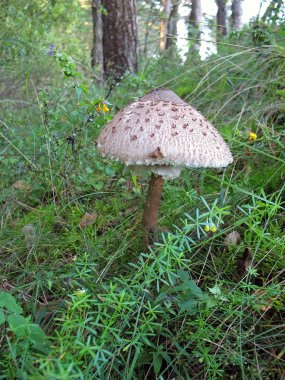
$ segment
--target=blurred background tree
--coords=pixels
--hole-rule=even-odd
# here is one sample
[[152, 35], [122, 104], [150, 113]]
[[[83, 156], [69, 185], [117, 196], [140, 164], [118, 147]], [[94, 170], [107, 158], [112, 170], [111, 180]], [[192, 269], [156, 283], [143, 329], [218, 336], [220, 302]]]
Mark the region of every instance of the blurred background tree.
[[92, 2], [93, 33], [92, 66], [97, 62], [103, 68], [105, 77], [112, 75], [120, 77], [125, 71], [135, 72], [138, 66], [137, 43], [137, 27], [135, 1], [131, 0], [111, 1], [97, 0]]
[[242, 1], [244, 0], [232, 0], [231, 9], [231, 26], [233, 30], [240, 30], [240, 29], [242, 25]]
[[227, 35], [227, 15], [226, 0], [216, 0], [217, 8], [216, 22], [217, 34], [217, 41], [218, 41], [223, 37]]
[[201, 35], [201, 31], [202, 13], [201, 0], [192, 0], [191, 3], [191, 11], [189, 17], [189, 38], [194, 40], [193, 41], [193, 49], [199, 52], [201, 43], [200, 40]]

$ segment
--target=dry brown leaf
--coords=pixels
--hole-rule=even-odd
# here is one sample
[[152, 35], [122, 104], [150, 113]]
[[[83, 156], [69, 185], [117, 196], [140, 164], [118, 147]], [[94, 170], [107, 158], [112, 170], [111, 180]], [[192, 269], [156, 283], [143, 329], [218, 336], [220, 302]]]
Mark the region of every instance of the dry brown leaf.
[[30, 249], [35, 245], [37, 238], [36, 227], [32, 224], [27, 224], [23, 227], [22, 228], [22, 233], [24, 234], [26, 245], [27, 248]]
[[31, 190], [31, 185], [27, 182], [23, 180], [19, 180], [17, 181], [13, 184], [13, 186], [14, 188], [18, 190], [25, 191], [27, 192]]
[[253, 259], [252, 254], [249, 248], [245, 248], [243, 255], [238, 261], [237, 264], [237, 274], [242, 278], [246, 273], [248, 268], [252, 265], [252, 261]]
[[273, 304], [273, 299], [269, 297], [264, 298], [265, 294], [266, 294], [264, 290], [260, 289], [258, 289], [253, 293], [256, 297], [257, 295], [256, 304], [257, 306], [260, 311], [265, 312], [271, 309]]
[[80, 221], [78, 225], [81, 228], [85, 228], [90, 225], [94, 224], [97, 217], [97, 214], [93, 213], [87, 213], [85, 214], [84, 214]]
[[226, 236], [224, 241], [226, 246], [232, 246], [237, 245], [240, 239], [240, 234], [236, 231], [235, 230], [231, 232]]

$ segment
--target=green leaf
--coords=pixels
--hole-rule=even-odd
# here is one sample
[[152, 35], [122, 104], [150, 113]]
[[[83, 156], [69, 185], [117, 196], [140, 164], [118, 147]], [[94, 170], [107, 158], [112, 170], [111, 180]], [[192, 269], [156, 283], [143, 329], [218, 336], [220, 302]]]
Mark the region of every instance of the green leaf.
[[99, 191], [103, 189], [104, 187], [104, 182], [102, 181], [98, 181], [97, 183], [93, 183], [93, 187], [97, 190]]
[[22, 316], [17, 314], [13, 314], [8, 316], [7, 320], [9, 324], [9, 326], [16, 336], [21, 338], [28, 337], [28, 331], [27, 327], [28, 327], [30, 323], [29, 322], [26, 318]]
[[80, 86], [84, 93], [84, 94], [88, 94], [88, 89], [85, 84], [81, 83]]
[[98, 117], [96, 120], [96, 124], [99, 126], [101, 126], [105, 124], [105, 119], [102, 117]]
[[189, 296], [192, 295], [198, 298], [202, 299], [204, 296], [204, 294], [202, 290], [196, 285], [195, 281], [191, 280], [186, 280], [188, 281], [184, 281], [181, 285], [173, 287], [170, 292], [172, 293], [177, 292], [182, 292], [180, 291], [186, 292]]
[[90, 103], [87, 101], [81, 101], [79, 104], [79, 106], [90, 106]]
[[82, 88], [77, 86], [76, 85], [75, 89], [78, 101], [80, 99], [82, 92]]
[[32, 342], [36, 344], [43, 344], [47, 342], [47, 338], [44, 332], [40, 326], [36, 324], [31, 324], [29, 328], [30, 328], [30, 332], [29, 337]]
[[105, 171], [106, 175], [110, 176], [114, 176], [115, 174], [115, 170], [114, 170], [111, 168], [107, 166], [105, 169]]
[[189, 277], [189, 273], [184, 270], [180, 269], [178, 269], [177, 272], [177, 274], [180, 280], [181, 279], [183, 281], [189, 280], [190, 276]]
[[206, 295], [205, 298], [206, 307], [208, 308], [212, 308], [217, 306], [218, 300], [212, 296]]
[[166, 298], [167, 298], [168, 295], [167, 292], [161, 291], [160, 292], [156, 299], [155, 300], [155, 304]]
[[5, 323], [6, 319], [5, 315], [2, 309], [0, 309], [0, 326]]
[[195, 314], [197, 311], [197, 301], [192, 299], [185, 302], [178, 302], [178, 304], [180, 308], [180, 312], [182, 312], [186, 311], [190, 313], [191, 314]]
[[0, 291], [0, 307], [2, 307], [6, 309], [11, 312], [21, 314], [23, 311], [21, 307], [17, 304], [16, 300], [10, 293], [6, 292]]
[[210, 288], [208, 288], [210, 292], [211, 293], [217, 298], [221, 295], [221, 291], [220, 287], [216, 284], [214, 287]]
[[154, 353], [153, 361], [153, 365], [155, 373], [155, 374], [159, 374], [160, 372], [161, 367], [162, 363], [162, 358], [160, 354], [156, 353]]

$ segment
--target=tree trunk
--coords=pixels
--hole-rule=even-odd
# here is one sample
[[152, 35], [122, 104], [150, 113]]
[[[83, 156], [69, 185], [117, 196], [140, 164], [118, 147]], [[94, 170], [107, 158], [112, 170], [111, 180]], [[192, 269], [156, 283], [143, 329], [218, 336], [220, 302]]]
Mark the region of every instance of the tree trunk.
[[227, 16], [226, 7], [226, 0], [216, 0], [216, 3], [218, 8], [216, 17], [217, 27], [217, 41], [218, 41], [223, 37], [227, 35], [227, 31], [226, 20]]
[[169, 18], [171, 7], [171, 0], [162, 0], [163, 12], [161, 19], [160, 26], [160, 52], [164, 52], [166, 47], [166, 41], [167, 23]]
[[129, 70], [134, 73], [137, 69], [138, 62], [137, 53], [137, 28], [136, 21], [135, 0], [102, 0], [102, 4], [105, 10], [102, 15], [103, 25], [103, 45], [104, 67], [104, 71], [107, 76], [114, 76], [119, 77], [123, 75], [125, 71]]
[[241, 28], [242, 24], [242, 0], [233, 0], [232, 3], [231, 8], [232, 14], [231, 12], [231, 17], [232, 29], [234, 30], [238, 30]]
[[181, 0], [177, 0], [173, 3], [169, 17], [167, 27], [166, 47], [166, 49], [168, 49], [174, 46], [177, 39], [177, 27], [178, 15], [178, 11]]
[[102, 7], [101, 0], [92, 0], [92, 10], [93, 32], [93, 46], [91, 54], [91, 66], [93, 67], [98, 66], [98, 76], [101, 81], [103, 78], [103, 37], [102, 16], [101, 9]]
[[192, 0], [191, 5], [191, 11], [189, 19], [189, 32], [188, 34], [190, 39], [193, 39], [193, 50], [198, 51], [200, 50], [200, 41], [201, 27], [202, 13], [201, 0]]

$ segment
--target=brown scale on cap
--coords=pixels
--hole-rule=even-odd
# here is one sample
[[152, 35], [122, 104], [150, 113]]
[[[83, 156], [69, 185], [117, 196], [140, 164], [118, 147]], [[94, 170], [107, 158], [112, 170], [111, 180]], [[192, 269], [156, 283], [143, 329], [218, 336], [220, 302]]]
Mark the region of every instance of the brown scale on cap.
[[161, 159], [165, 157], [165, 156], [162, 151], [160, 147], [157, 147], [153, 152], [149, 154], [149, 157], [155, 159]]

